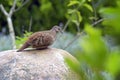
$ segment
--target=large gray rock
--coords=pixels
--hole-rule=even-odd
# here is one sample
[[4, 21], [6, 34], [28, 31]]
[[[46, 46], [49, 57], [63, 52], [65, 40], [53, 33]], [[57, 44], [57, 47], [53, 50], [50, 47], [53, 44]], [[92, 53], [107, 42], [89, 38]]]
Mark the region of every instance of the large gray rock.
[[16, 50], [10, 50], [2, 52], [0, 52], [0, 80], [79, 80], [79, 76], [73, 71], [69, 68], [65, 62], [65, 58], [69, 58], [76, 62], [76, 59], [67, 52], [63, 50], [59, 49], [49, 48], [51, 49], [39, 50], [32, 50], [20, 52], [16, 52]]

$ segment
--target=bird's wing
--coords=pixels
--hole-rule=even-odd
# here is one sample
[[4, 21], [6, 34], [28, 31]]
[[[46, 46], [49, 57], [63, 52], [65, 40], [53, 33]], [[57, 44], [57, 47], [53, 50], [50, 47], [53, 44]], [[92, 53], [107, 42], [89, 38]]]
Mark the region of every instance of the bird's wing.
[[35, 33], [29, 37], [28, 42], [31, 46], [37, 47], [44, 46], [48, 46], [52, 44], [53, 42], [53, 36], [48, 32], [37, 32]]

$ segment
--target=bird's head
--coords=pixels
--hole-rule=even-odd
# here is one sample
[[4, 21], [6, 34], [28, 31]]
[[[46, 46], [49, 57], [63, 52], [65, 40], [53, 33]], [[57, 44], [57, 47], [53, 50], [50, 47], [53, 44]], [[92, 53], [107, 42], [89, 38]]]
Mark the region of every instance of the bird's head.
[[52, 30], [56, 31], [57, 33], [60, 32], [62, 33], [62, 31], [61, 27], [57, 26], [53, 26]]

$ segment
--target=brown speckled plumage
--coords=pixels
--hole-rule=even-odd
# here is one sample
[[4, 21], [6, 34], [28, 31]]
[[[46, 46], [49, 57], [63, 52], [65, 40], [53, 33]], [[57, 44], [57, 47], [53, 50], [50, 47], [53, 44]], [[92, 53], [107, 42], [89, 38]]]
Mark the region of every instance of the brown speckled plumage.
[[50, 30], [46, 31], [42, 31], [33, 33], [23, 45], [18, 51], [19, 53], [19, 51], [23, 51], [24, 49], [29, 47], [30, 46], [34, 47], [32, 48], [42, 49], [46, 48], [52, 44], [53, 44], [54, 40], [55, 42], [57, 32], [60, 32], [61, 30], [61, 28], [57, 26], [55, 26]]

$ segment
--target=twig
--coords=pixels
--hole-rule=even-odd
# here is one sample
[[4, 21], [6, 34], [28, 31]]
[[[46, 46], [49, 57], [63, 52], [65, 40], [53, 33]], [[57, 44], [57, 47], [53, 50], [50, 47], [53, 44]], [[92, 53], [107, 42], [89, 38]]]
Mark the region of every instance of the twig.
[[79, 28], [80, 23], [76, 25], [77, 27], [77, 31], [80, 32], [80, 26]]
[[30, 19], [29, 28], [29, 33], [31, 31], [32, 23], [32, 16]]
[[93, 23], [92, 26], [94, 26], [99, 23], [103, 21], [105, 19], [103, 18]]
[[14, 12], [17, 12], [19, 10], [25, 5], [29, 2], [29, 0], [25, 0], [23, 4], [21, 6], [14, 10]]
[[16, 6], [17, 0], [14, 0], [14, 2], [12, 8], [10, 9], [9, 16], [13, 16], [12, 15], [14, 11]]
[[70, 22], [70, 20], [68, 20], [63, 29], [63, 33], [65, 31], [68, 26], [68, 25]]
[[18, 0], [14, 0], [12, 7], [11, 7], [9, 12], [7, 12], [2, 4], [0, 4], [0, 8], [3, 13], [6, 17], [8, 23], [9, 33], [12, 40], [12, 48], [15, 49], [16, 48], [15, 41], [15, 34], [13, 26], [12, 18], [11, 18], [15, 10], [16, 4]]
[[2, 12], [3, 12], [5, 16], [8, 16], [8, 14], [5, 9], [3, 5], [1, 4], [0, 3], [0, 8]]
[[96, 9], [94, 3], [94, 1], [92, 1], [92, 5], [94, 13], [95, 20], [96, 18], [97, 20], [97, 16]]
[[69, 42], [66, 46], [65, 48], [64, 46], [64, 49], [68, 48], [70, 45], [80, 37], [80, 33], [78, 33], [74, 38], [74, 39]]
[[[68, 25], [70, 22], [70, 20], [68, 20], [62, 30], [63, 34], [64, 32], [68, 26]], [[61, 34], [58, 36], [61, 37], [63, 35]]]
[[[70, 22], [70, 20], [68, 20], [63, 28], [62, 33], [63, 31], [63, 33], [59, 35], [59, 37], [57, 37], [57, 38], [58, 42], [60, 40], [58, 38], [61, 38], [62, 34], [64, 34], [64, 30], [65, 31], [68, 26], [68, 25]], [[62, 48], [64, 46], [60, 45], [58, 45]]]

